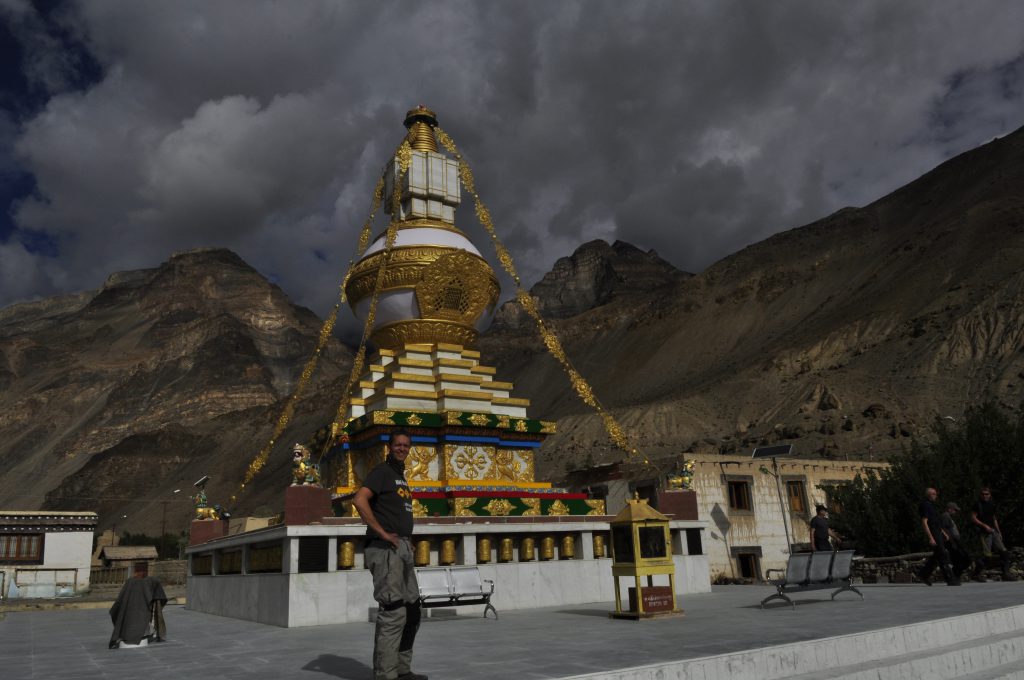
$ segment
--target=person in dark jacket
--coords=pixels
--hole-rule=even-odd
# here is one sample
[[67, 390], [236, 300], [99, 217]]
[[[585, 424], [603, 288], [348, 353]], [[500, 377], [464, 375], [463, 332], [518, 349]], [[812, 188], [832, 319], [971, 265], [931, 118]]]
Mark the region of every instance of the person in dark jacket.
[[823, 505], [816, 505], [816, 516], [810, 520], [810, 539], [814, 551], [831, 551], [834, 549], [830, 539], [834, 539], [837, 543], [841, 540], [839, 535], [829, 527], [828, 522], [829, 514], [827, 508]]
[[936, 502], [938, 495], [937, 489], [929, 487], [925, 491], [925, 497], [919, 505], [919, 514], [924, 532], [932, 549], [932, 554], [926, 561], [918, 574], [921, 581], [930, 586], [932, 582], [932, 574], [936, 566], [940, 568], [948, 586], [961, 586], [960, 580], [955, 577], [950, 565], [950, 559], [942, 529], [940, 515]]
[[161, 583], [156, 577], [142, 576], [134, 576], [125, 582], [116, 600], [109, 611], [114, 628], [109, 643], [109, 649], [118, 648], [122, 642], [133, 646], [139, 645], [143, 639], [162, 642], [166, 637], [166, 630], [162, 610], [168, 601]]
[[1001, 557], [1002, 580], [1007, 581], [1017, 580], [1010, 572], [1010, 557], [1003, 541], [996, 510], [996, 506], [989, 487], [983, 487], [980, 492], [980, 498], [971, 514], [971, 521], [981, 532], [981, 539], [983, 556], [978, 560], [974, 576], [981, 581], [987, 580], [983, 571], [988, 567], [988, 563], [995, 554]]

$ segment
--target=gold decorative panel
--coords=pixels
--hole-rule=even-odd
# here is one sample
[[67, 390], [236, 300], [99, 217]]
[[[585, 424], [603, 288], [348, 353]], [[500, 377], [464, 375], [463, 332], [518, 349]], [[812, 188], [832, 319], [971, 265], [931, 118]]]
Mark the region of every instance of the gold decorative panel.
[[585, 504], [593, 509], [586, 515], [605, 515], [606, 511], [605, 500], [584, 500]]
[[476, 502], [477, 498], [456, 498], [452, 500], [453, 513], [455, 516], [466, 517], [477, 516], [470, 508], [471, 505]]
[[483, 479], [490, 466], [494, 451], [494, 446], [461, 445], [445, 444], [445, 455], [446, 476], [447, 480], [463, 479], [470, 480]]
[[553, 516], [561, 516], [570, 514], [568, 507], [560, 500], [556, 500], [548, 507], [548, 515]]
[[540, 516], [540, 498], [522, 498], [521, 501], [528, 507], [522, 514], [522, 516]]
[[411, 447], [406, 463], [406, 477], [408, 481], [425, 480], [436, 480], [437, 467], [432, 465], [437, 457], [434, 447], [418, 445]]
[[496, 304], [500, 290], [498, 283], [489, 265], [481, 257], [462, 250], [456, 250], [440, 256], [424, 268], [421, 281], [415, 285], [416, 298], [422, 317], [450, 320], [472, 326], [483, 312]]
[[507, 516], [512, 511], [513, 507], [512, 503], [506, 499], [502, 498], [496, 498], [489, 501], [484, 507], [491, 516]]
[[428, 513], [426, 508], [418, 499], [413, 499], [412, 504], [412, 511], [414, 517], [427, 517]]

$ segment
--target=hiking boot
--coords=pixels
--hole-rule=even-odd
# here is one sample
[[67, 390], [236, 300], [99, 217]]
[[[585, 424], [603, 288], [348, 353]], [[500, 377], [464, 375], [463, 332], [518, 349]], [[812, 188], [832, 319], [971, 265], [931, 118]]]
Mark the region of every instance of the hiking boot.
[[410, 672], [403, 674], [398, 676], [397, 680], [428, 680], [428, 676], [420, 674], [415, 673], [410, 671]]
[[933, 582], [931, 575], [925, 575], [922, 571], [918, 571], [917, 574], [918, 579], [927, 586], [931, 586]]

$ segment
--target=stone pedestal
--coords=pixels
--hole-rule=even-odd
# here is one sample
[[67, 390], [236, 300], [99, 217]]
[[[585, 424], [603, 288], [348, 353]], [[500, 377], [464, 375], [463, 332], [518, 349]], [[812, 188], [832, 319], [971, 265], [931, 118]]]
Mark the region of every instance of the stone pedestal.
[[226, 520], [192, 520], [190, 528], [189, 545], [196, 545], [229, 535], [228, 534], [229, 522]]
[[285, 498], [284, 525], [304, 525], [321, 522], [324, 517], [333, 517], [330, 491], [319, 486], [289, 486], [286, 490]]
[[664, 514], [673, 515], [676, 520], [698, 520], [698, 509], [696, 492], [690, 488], [681, 490], [663, 490], [657, 492], [657, 509]]

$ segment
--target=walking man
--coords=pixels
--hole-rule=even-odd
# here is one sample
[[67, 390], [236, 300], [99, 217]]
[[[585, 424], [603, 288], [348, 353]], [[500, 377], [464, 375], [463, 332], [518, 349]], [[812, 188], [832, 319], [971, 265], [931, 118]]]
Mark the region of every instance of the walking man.
[[941, 514], [940, 519], [943, 535], [947, 545], [952, 570], [955, 577], [960, 580], [962, 574], [971, 563], [971, 559], [961, 540], [961, 536], [954, 517], [960, 512], [959, 505], [951, 501], [946, 503], [946, 510]]
[[929, 487], [925, 491], [925, 498], [919, 505], [919, 515], [921, 519], [923, 529], [933, 552], [923, 565], [918, 575], [921, 581], [930, 586], [932, 582], [932, 574], [936, 566], [940, 568], [945, 578], [947, 585], [954, 586], [962, 585], [954, 575], [950, 566], [950, 560], [942, 530], [940, 514], [935, 503], [938, 497], [937, 489]]
[[974, 574], [976, 579], [982, 581], [988, 580], [984, 572], [994, 553], [1001, 556], [1002, 580], [1007, 581], [1016, 580], [1010, 573], [1010, 558], [1003, 541], [996, 512], [996, 506], [989, 487], [982, 487], [980, 494], [980, 498], [971, 514], [971, 520], [982, 532], [981, 536], [983, 556], [978, 560], [978, 564]]
[[816, 516], [810, 520], [810, 540], [814, 551], [832, 551], [833, 547], [829, 539], [833, 538], [838, 542], [840, 539], [839, 535], [828, 526], [828, 520], [829, 514], [827, 508], [823, 505], [816, 505]]
[[411, 664], [413, 645], [420, 621], [419, 591], [415, 572], [411, 538], [413, 527], [412, 498], [404, 473], [406, 460], [411, 447], [411, 436], [403, 430], [394, 430], [389, 437], [387, 459], [371, 470], [352, 502], [368, 528], [364, 554], [366, 564], [372, 575], [375, 599], [378, 603], [373, 660], [374, 680], [427, 680], [427, 676], [412, 672]]

